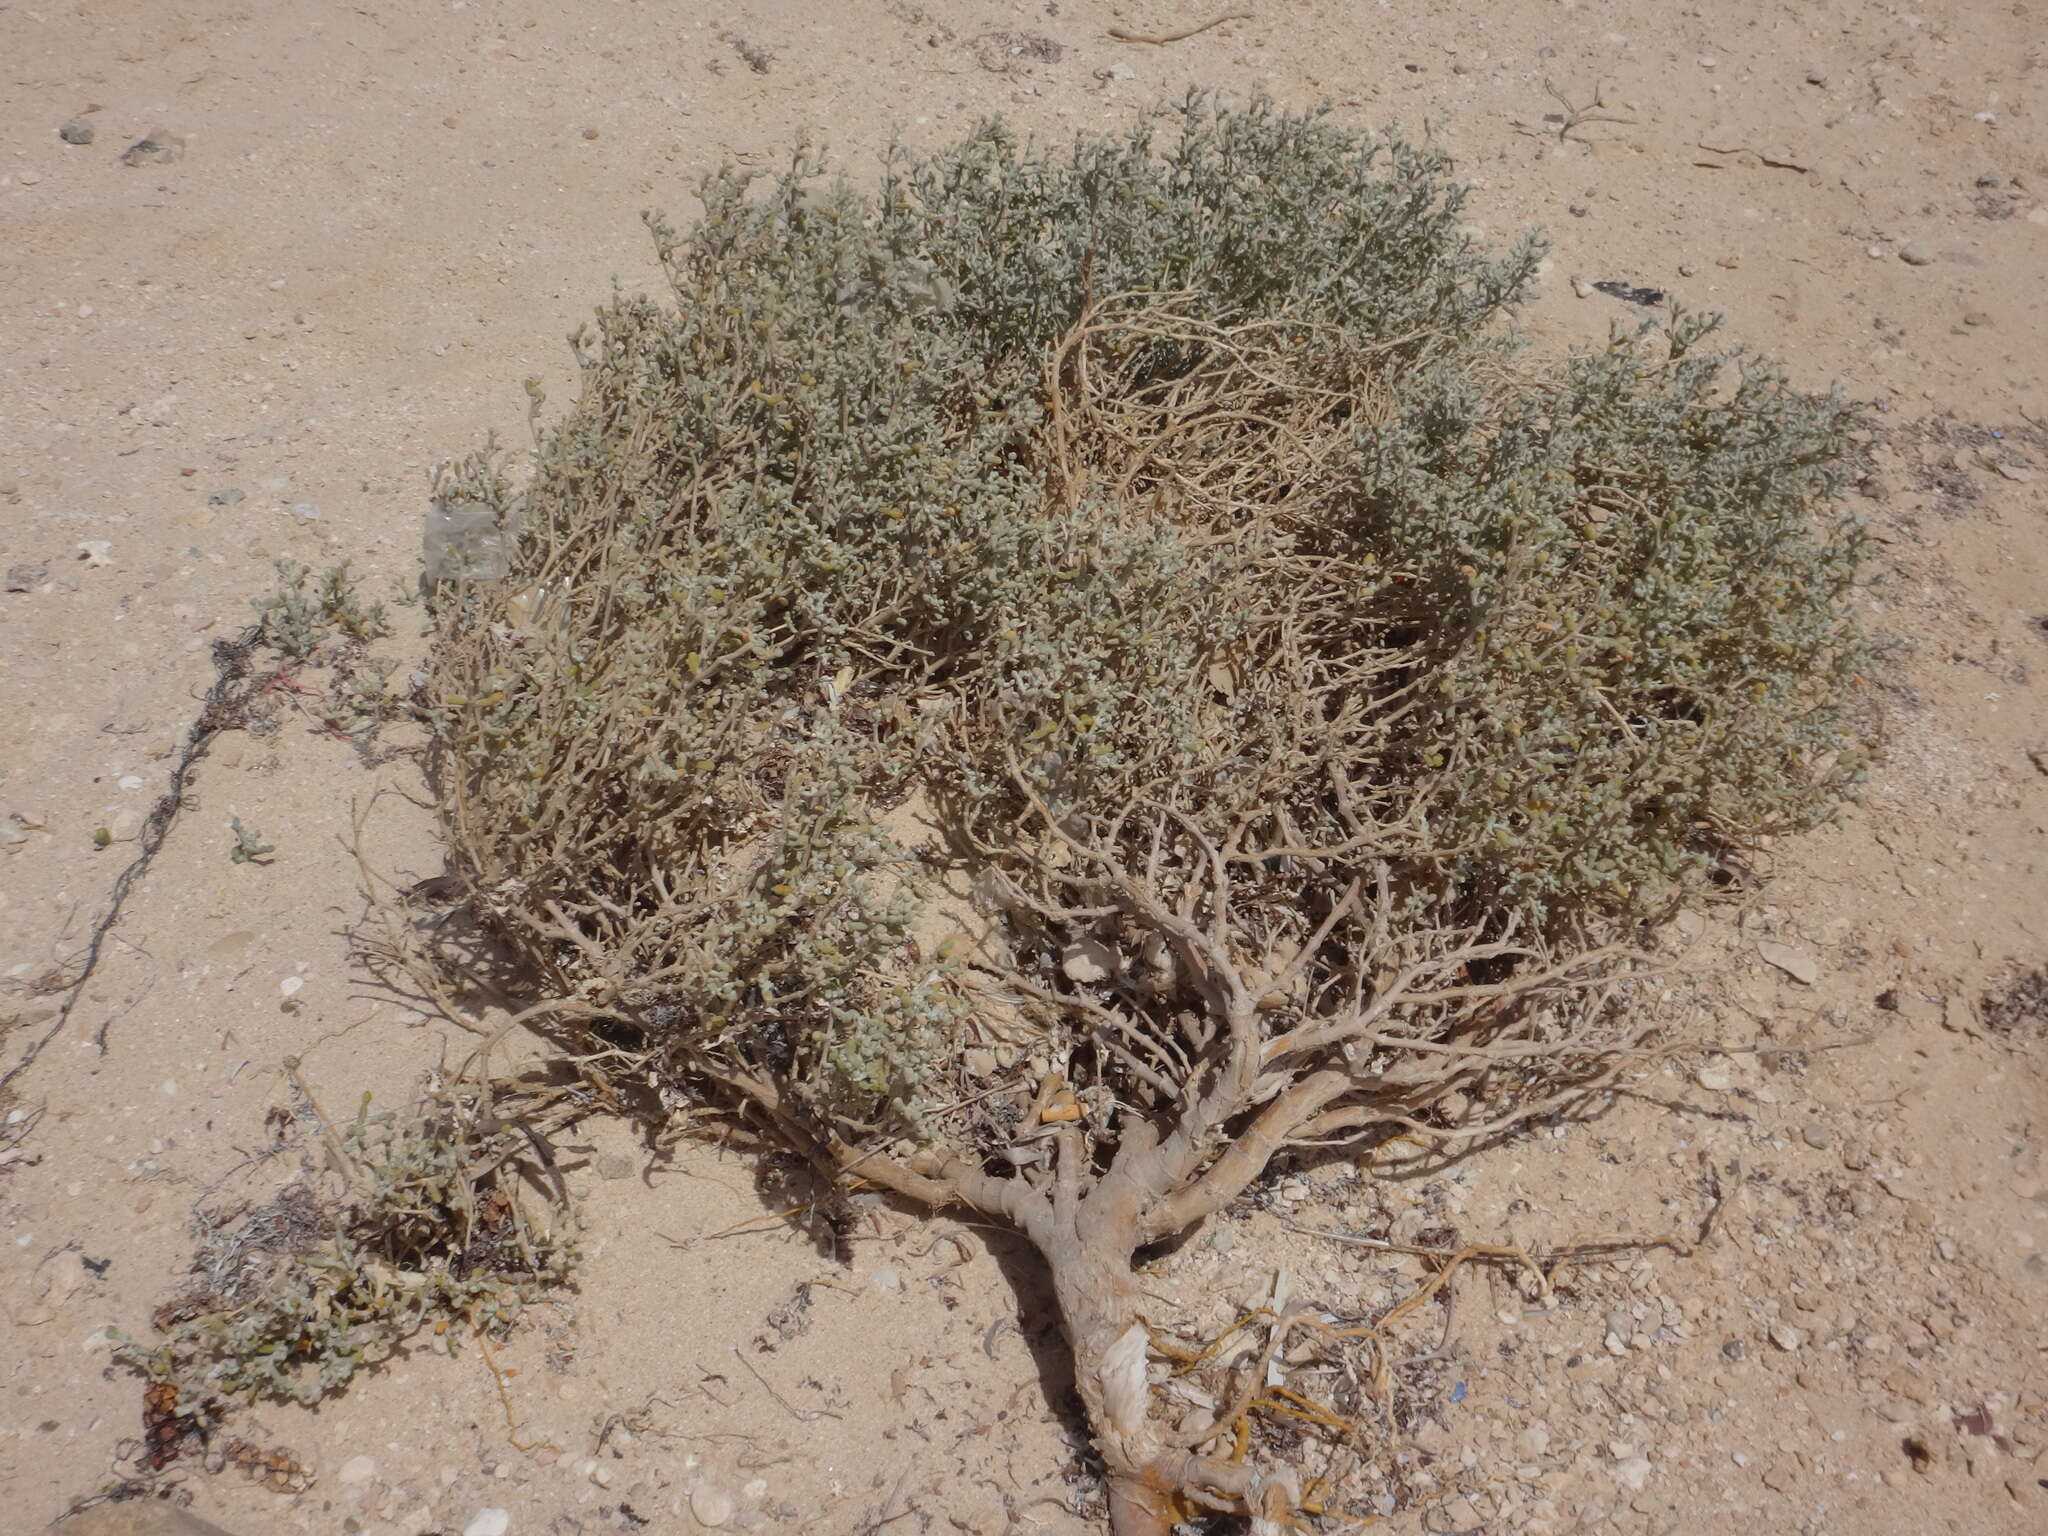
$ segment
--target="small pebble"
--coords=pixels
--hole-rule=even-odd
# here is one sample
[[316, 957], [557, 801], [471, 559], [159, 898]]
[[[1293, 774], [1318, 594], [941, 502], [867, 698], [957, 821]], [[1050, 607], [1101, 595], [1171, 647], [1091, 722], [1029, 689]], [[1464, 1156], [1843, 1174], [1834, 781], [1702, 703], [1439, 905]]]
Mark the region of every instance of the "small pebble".
[[1732, 1086], [1732, 1078], [1729, 1072], [1720, 1068], [1703, 1068], [1695, 1075], [1699, 1086], [1708, 1091], [1720, 1093], [1729, 1091]]
[[74, 118], [65, 122], [58, 130], [59, 137], [66, 143], [79, 146], [88, 145], [94, 141], [95, 131], [91, 123], [82, 118]]
[[229, 487], [212, 493], [208, 498], [208, 505], [214, 507], [233, 505], [245, 499], [245, 492], [239, 488]]
[[464, 1529], [463, 1536], [505, 1536], [510, 1529], [511, 1521], [509, 1513], [504, 1508], [488, 1507], [479, 1510]]
[[1824, 72], [1813, 68], [1805, 73], [1804, 79], [1807, 84], [1819, 87], [1827, 85], [1827, 77]]
[[1743, 1341], [1739, 1339], [1729, 1339], [1723, 1345], [1721, 1351], [1724, 1358], [1731, 1362], [1739, 1362], [1744, 1359], [1746, 1351]]
[[1804, 1334], [1799, 1330], [1782, 1322], [1773, 1325], [1769, 1331], [1769, 1337], [1776, 1347], [1786, 1352], [1796, 1352], [1804, 1342]]
[[181, 157], [184, 149], [183, 137], [162, 128], [154, 128], [149, 134], [130, 145], [119, 157], [120, 161], [131, 168], [153, 163], [170, 163]]
[[1533, 1426], [1522, 1431], [1517, 1440], [1517, 1449], [1523, 1459], [1532, 1461], [1543, 1457], [1549, 1449], [1550, 1437], [1547, 1429], [1541, 1426]]
[[337, 1473], [338, 1481], [345, 1486], [354, 1486], [368, 1483], [375, 1477], [376, 1469], [374, 1461], [366, 1455], [358, 1455], [344, 1462]]
[[1993, 317], [1987, 312], [1980, 310], [1972, 310], [1964, 314], [1963, 322], [1966, 326], [1979, 327], [1990, 325]]
[[632, 1159], [618, 1154], [604, 1154], [599, 1157], [596, 1167], [600, 1178], [615, 1181], [632, 1177], [635, 1171], [635, 1165]]
[[1834, 1139], [1834, 1133], [1829, 1126], [1817, 1121], [1805, 1124], [1802, 1128], [1801, 1135], [1806, 1144], [1815, 1149], [1824, 1149], [1831, 1145]]
[[292, 506], [292, 511], [295, 516], [303, 520], [312, 521], [318, 520], [320, 516], [320, 511], [317, 503], [308, 501], [296, 503]]
[[722, 1489], [710, 1484], [701, 1484], [690, 1493], [689, 1502], [691, 1514], [700, 1525], [714, 1529], [722, 1527], [730, 1521], [735, 1511], [734, 1499]]
[[902, 1289], [902, 1281], [898, 1272], [892, 1268], [884, 1268], [875, 1272], [871, 1277], [871, 1283], [875, 1288], [887, 1291], [894, 1291]]
[[599, 130], [593, 127], [586, 127], [582, 132], [582, 137], [587, 141], [594, 141], [598, 139], [600, 135]]
[[10, 566], [7, 571], [5, 581], [5, 591], [19, 593], [31, 591], [49, 580], [48, 567], [38, 564], [24, 563]]
[[1900, 261], [1912, 266], [1927, 266], [1933, 264], [1937, 258], [1935, 252], [1925, 244], [1918, 242], [1910, 242], [1899, 250]]

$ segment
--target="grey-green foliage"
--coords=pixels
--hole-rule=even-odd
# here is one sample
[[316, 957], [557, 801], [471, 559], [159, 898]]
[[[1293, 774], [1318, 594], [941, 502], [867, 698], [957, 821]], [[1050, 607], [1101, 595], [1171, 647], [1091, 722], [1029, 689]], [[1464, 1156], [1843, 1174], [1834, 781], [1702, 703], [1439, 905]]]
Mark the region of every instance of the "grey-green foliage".
[[1429, 705], [1405, 731], [1399, 770], [1443, 783], [1434, 823], [1464, 884], [1507, 906], [1665, 910], [1732, 844], [1813, 826], [1859, 781], [1868, 759], [1866, 674], [1874, 652], [1850, 605], [1866, 536], [1859, 522], [1831, 508], [1862, 461], [1855, 415], [1839, 397], [1797, 393], [1775, 366], [1755, 357], [1696, 354], [1713, 321], [1678, 313], [1669, 327], [1646, 326], [1507, 392], [1454, 365], [1431, 366], [1406, 380], [1395, 419], [1362, 439], [1359, 515], [1345, 536], [1415, 574], [1397, 602], [1416, 617], [1416, 645], [1437, 670]]
[[[1685, 320], [1548, 368], [1524, 361], [1493, 324], [1534, 278], [1536, 242], [1493, 255], [1460, 233], [1461, 196], [1434, 150], [1259, 102], [1229, 111], [1198, 95], [1121, 135], [1037, 150], [994, 124], [931, 156], [893, 155], [874, 195], [832, 180], [809, 155], [766, 187], [725, 171], [704, 186], [705, 217], [686, 235], [650, 218], [672, 296], [615, 298], [575, 337], [583, 394], [542, 443], [532, 485], [516, 498], [488, 453], [454, 468], [441, 492], [497, 506], [516, 546], [505, 583], [441, 595], [432, 715], [452, 842], [485, 911], [600, 1037], [670, 1082], [700, 1070], [778, 1077], [823, 1113], [914, 1122], [917, 1090], [946, 1059], [963, 1007], [948, 970], [908, 942], [927, 887], [883, 814], [915, 791], [989, 858], [1023, 813], [1020, 784], [1078, 827], [1154, 801], [1202, 822], [1271, 814], [1309, 842], [1347, 839], [1346, 815], [1384, 824], [1371, 852], [1438, 911], [1564, 921], [1660, 911], [1732, 843], [1824, 816], [1861, 765], [1854, 685], [1868, 652], [1848, 603], [1860, 533], [1830, 501], [1854, 455], [1854, 418], [1837, 399], [1799, 396], [1761, 364], [1694, 355], [1704, 328]], [[1332, 798], [1331, 765], [1341, 765], [1355, 807]]]
[[261, 832], [242, 823], [238, 817], [231, 817], [229, 825], [232, 841], [229, 850], [230, 862], [237, 864], [262, 864], [269, 861], [269, 856], [275, 853], [275, 846], [265, 842]]
[[[188, 1408], [263, 1398], [311, 1403], [344, 1387], [357, 1371], [386, 1359], [424, 1329], [434, 1347], [448, 1349], [462, 1335], [509, 1325], [523, 1307], [569, 1279], [577, 1252], [558, 1231], [536, 1230], [519, 1204], [506, 1161], [526, 1146], [512, 1128], [482, 1129], [474, 1108], [443, 1096], [393, 1111], [371, 1112], [367, 1097], [356, 1119], [343, 1129], [326, 1128], [308, 1147], [325, 1171], [309, 1168], [274, 1197], [224, 1224], [204, 1218], [193, 1287], [158, 1312], [159, 1342], [118, 1341], [122, 1355], [154, 1378], [176, 1383]], [[327, 1188], [339, 1163], [347, 1172], [339, 1194]]]
[[301, 662], [311, 659], [323, 644], [337, 636], [359, 646], [391, 632], [383, 603], [363, 604], [348, 560], [317, 573], [299, 562], [280, 559], [276, 564], [281, 584], [268, 597], [251, 599], [268, 644], [285, 655]]
[[1464, 191], [1444, 178], [1449, 164], [1439, 152], [1395, 135], [1361, 136], [1321, 110], [1289, 114], [1260, 99], [1242, 110], [1224, 110], [1198, 95], [1127, 136], [1079, 136], [1064, 153], [1032, 149], [999, 122], [986, 124], [938, 156], [895, 158], [881, 194], [882, 225], [898, 262], [922, 254], [956, 297], [949, 318], [987, 364], [1029, 372], [1077, 315], [1085, 294], [1187, 290], [1200, 294], [1207, 317], [1223, 325], [1281, 314], [1310, 318], [1407, 361], [1474, 336], [1515, 300], [1532, 277], [1542, 249], [1533, 238], [1495, 256], [1460, 230]]

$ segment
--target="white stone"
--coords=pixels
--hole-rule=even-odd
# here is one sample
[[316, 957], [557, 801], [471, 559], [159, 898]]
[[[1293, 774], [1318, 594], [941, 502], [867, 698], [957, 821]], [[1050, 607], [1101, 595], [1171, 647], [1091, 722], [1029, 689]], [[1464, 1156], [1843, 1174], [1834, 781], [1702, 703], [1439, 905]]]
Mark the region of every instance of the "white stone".
[[1062, 955], [1062, 970], [1069, 980], [1085, 985], [1104, 982], [1121, 967], [1121, 957], [1113, 946], [1096, 939], [1084, 939], [1069, 945]]
[[357, 1455], [344, 1462], [337, 1474], [338, 1481], [345, 1486], [355, 1486], [368, 1483], [375, 1477], [375, 1462], [368, 1455]]
[[690, 1513], [701, 1526], [714, 1529], [722, 1527], [731, 1520], [735, 1511], [734, 1499], [722, 1489], [710, 1484], [702, 1484], [692, 1491], [689, 1498]]
[[511, 1521], [509, 1513], [504, 1508], [488, 1507], [479, 1510], [464, 1529], [463, 1536], [505, 1536], [510, 1529]]

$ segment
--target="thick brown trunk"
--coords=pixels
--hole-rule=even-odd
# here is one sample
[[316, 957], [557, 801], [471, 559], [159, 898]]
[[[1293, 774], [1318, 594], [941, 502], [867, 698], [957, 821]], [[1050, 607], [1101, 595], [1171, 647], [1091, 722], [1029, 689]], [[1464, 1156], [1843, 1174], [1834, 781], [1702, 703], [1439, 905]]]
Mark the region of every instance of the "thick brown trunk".
[[1142, 1312], [1143, 1297], [1129, 1266], [1128, 1223], [1113, 1237], [1100, 1219], [1116, 1211], [1116, 1191], [1100, 1192], [1081, 1209], [1079, 1222], [1054, 1225], [1043, 1245], [1072, 1351], [1076, 1384], [1107, 1471], [1111, 1536], [1168, 1536], [1176, 1519], [1198, 1506], [1175, 1495], [1200, 1491], [1208, 1508], [1234, 1501], [1253, 1517], [1254, 1536], [1280, 1532], [1299, 1500], [1292, 1476], [1263, 1477], [1250, 1465], [1197, 1455], [1178, 1445], [1150, 1413], [1152, 1394], [1148, 1376], [1150, 1332]]
[[1149, 1332], [1141, 1313], [1142, 1297], [1129, 1267], [1129, 1242], [1104, 1242], [1085, 1219], [1056, 1223], [1043, 1245], [1072, 1352], [1076, 1386], [1109, 1476], [1110, 1525], [1114, 1536], [1168, 1536], [1173, 1518], [1168, 1493], [1148, 1475], [1167, 1449], [1150, 1421]]

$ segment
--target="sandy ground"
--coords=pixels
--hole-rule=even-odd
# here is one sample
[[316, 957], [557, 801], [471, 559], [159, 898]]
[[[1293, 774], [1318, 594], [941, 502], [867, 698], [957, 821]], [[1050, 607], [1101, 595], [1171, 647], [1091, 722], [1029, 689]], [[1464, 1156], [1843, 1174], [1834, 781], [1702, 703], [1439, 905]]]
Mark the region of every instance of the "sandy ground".
[[[1400, 1452], [1412, 1497], [1382, 1523], [1393, 1531], [2037, 1531], [2048, 1527], [2044, 1033], [1992, 1029], [1980, 999], [2048, 954], [2048, 585], [2048, 98], [2048, 13], [2037, 3], [1663, 5], [1297, 0], [1163, 47], [1112, 39], [1207, 21], [1226, 3], [1034, 4], [304, 3], [131, 2], [0, 6], [0, 720], [0, 1050], [9, 1066], [44, 1032], [212, 675], [210, 645], [243, 627], [277, 560], [354, 561], [378, 593], [413, 583], [430, 468], [492, 431], [523, 441], [527, 376], [567, 395], [566, 334], [610, 288], [653, 280], [642, 207], [689, 216], [695, 177], [728, 157], [764, 167], [807, 132], [859, 171], [891, 136], [930, 142], [991, 111], [1048, 134], [1107, 125], [1193, 82], [1437, 130], [1493, 236], [1543, 224], [1555, 247], [1529, 327], [1546, 347], [1593, 340], [1635, 313], [1589, 283], [1649, 284], [1727, 314], [1732, 334], [1882, 409], [1894, 439], [1861, 507], [1881, 535], [1878, 622], [1907, 642], [1889, 698], [1892, 746], [1864, 808], [1793, 848], [1761, 895], [1673, 933], [1675, 1025], [1740, 1050], [1648, 1076], [1594, 1123], [1541, 1128], [1453, 1167], [1324, 1168], [1275, 1180], [1147, 1281], [1221, 1315], [1274, 1280], [1367, 1305], [1416, 1279], [1384, 1255], [1301, 1235], [1299, 1226], [1548, 1243], [1696, 1230], [1716, 1182], [1728, 1198], [1710, 1246], [1593, 1271], [1533, 1312], [1479, 1276], [1417, 1327], [1445, 1349], [1442, 1396]], [[315, 1474], [296, 1496], [187, 1468], [179, 1495], [232, 1530], [390, 1533], [738, 1529], [844, 1532], [1100, 1530], [1047, 1302], [1022, 1249], [999, 1234], [874, 1207], [836, 1259], [787, 1222], [712, 1235], [790, 1203], [743, 1158], [704, 1147], [649, 1171], [622, 1127], [594, 1125], [569, 1177], [589, 1212], [581, 1290], [503, 1347], [504, 1397], [476, 1354], [410, 1356], [314, 1414], [264, 1409], [241, 1426]], [[131, 1471], [141, 1385], [107, 1360], [109, 1325], [140, 1335], [188, 1261], [192, 1200], [259, 1144], [289, 1056], [328, 1104], [396, 1098], [460, 1040], [363, 983], [347, 939], [364, 908], [346, 834], [379, 789], [418, 792], [409, 762], [373, 765], [295, 716], [273, 735], [220, 740], [67, 1026], [0, 1104], [0, 1526], [32, 1530]], [[425, 813], [386, 794], [366, 823], [371, 863], [404, 880], [440, 867]], [[230, 863], [230, 816], [277, 846], [268, 866]], [[121, 163], [145, 135], [171, 153]]]

